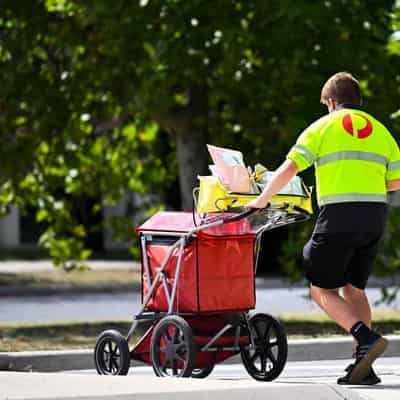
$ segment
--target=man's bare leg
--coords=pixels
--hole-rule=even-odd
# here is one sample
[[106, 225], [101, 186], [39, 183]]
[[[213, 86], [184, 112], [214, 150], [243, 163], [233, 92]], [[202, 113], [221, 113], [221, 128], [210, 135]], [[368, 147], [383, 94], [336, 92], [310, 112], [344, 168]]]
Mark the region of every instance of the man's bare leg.
[[355, 287], [348, 283], [343, 289], [343, 297], [347, 303], [353, 307], [353, 309], [357, 310], [357, 313], [360, 318], [360, 320], [364, 322], [371, 329], [371, 310], [369, 302], [365, 292], [365, 290], [359, 289]]
[[[371, 330], [371, 310], [369, 302], [365, 292], [365, 290], [359, 289], [355, 287], [348, 283], [343, 289], [342, 295], [347, 303], [352, 305], [357, 311], [361, 321], [363, 321]], [[371, 367], [371, 371], [366, 381], [366, 384], [374, 385], [380, 383], [381, 380], [376, 374]], [[338, 382], [347, 383], [348, 376], [343, 376], [345, 377], [340, 378]], [[354, 338], [353, 349], [355, 354], [357, 350], [357, 342]], [[352, 364], [348, 367], [346, 368], [352, 367]], [[347, 368], [345, 371], [349, 371]]]
[[[311, 285], [310, 287], [311, 297], [337, 324], [357, 338], [360, 348], [360, 352], [357, 351], [357, 360], [349, 374], [348, 381], [349, 384], [358, 384], [371, 373], [371, 367], [374, 360], [382, 354], [386, 348], [388, 341], [369, 329], [365, 321], [364, 323], [358, 310], [354, 308], [353, 304], [349, 304], [340, 294], [338, 289], [326, 289]], [[370, 322], [371, 318], [369, 304], [366, 298], [363, 298], [362, 294], [352, 291], [352, 295], [360, 295], [358, 299], [362, 306], [361, 312]]]
[[[347, 303], [352, 305], [357, 311], [361, 321], [363, 321], [371, 330], [371, 310], [369, 302], [365, 292], [365, 290], [358, 289], [350, 284], [347, 284], [343, 289], [343, 297]], [[356, 350], [357, 341], [354, 339], [354, 350]]]
[[354, 312], [353, 307], [340, 296], [339, 289], [326, 289], [311, 285], [310, 288], [311, 297], [336, 323], [348, 332], [350, 332], [351, 328], [360, 320], [360, 316]]

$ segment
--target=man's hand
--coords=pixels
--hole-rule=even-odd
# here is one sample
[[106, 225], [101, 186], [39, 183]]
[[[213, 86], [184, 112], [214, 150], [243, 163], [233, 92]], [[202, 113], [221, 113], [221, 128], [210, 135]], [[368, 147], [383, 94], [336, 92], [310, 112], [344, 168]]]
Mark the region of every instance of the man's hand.
[[400, 179], [396, 179], [398, 180], [391, 180], [386, 182], [387, 190], [388, 191], [395, 191], [400, 190]]
[[287, 159], [275, 172], [272, 178], [263, 191], [257, 198], [246, 205], [247, 207], [252, 208], [265, 208], [268, 204], [271, 198], [275, 195], [296, 175], [297, 171], [297, 167], [295, 163], [291, 160]]

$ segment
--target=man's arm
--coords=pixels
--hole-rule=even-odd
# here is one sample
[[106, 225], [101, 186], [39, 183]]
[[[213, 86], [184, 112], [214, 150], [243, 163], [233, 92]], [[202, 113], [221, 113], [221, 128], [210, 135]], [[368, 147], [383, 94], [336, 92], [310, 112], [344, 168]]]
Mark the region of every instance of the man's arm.
[[308, 168], [314, 163], [318, 156], [321, 138], [321, 133], [326, 125], [329, 121], [329, 114], [328, 114], [313, 123], [301, 133], [296, 142], [296, 143], [290, 150], [286, 157], [286, 159], [276, 171], [271, 180], [260, 195], [253, 201], [246, 205], [249, 207], [254, 208], [262, 208], [266, 207], [271, 198], [276, 194], [298, 173]]
[[297, 174], [297, 167], [295, 163], [291, 160], [288, 159], [281, 164], [281, 165], [275, 172], [272, 178], [263, 191], [256, 199], [251, 202], [247, 204], [247, 207], [254, 208], [262, 208], [266, 207], [272, 197], [280, 191], [283, 187], [287, 185], [290, 180]]
[[393, 180], [388, 180], [386, 183], [387, 192], [388, 191], [393, 191], [400, 190], [400, 179], [397, 179]]

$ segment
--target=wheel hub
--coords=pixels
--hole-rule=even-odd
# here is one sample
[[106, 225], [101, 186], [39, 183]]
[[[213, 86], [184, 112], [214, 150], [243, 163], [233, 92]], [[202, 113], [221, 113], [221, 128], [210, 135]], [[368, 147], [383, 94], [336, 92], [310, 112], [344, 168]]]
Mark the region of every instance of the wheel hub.
[[166, 357], [170, 360], [171, 360], [175, 359], [178, 354], [178, 350], [182, 347], [182, 344], [179, 344], [169, 343], [166, 349]]

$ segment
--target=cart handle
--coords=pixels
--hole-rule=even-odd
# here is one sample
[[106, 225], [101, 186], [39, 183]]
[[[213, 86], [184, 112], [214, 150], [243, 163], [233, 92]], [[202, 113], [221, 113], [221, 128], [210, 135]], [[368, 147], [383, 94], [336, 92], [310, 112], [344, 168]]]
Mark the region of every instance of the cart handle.
[[[272, 206], [269, 202], [265, 208], [249, 208], [243, 212], [237, 215], [230, 217], [224, 218], [221, 223], [228, 223], [237, 221], [247, 217], [255, 213], [260, 211], [271, 207]], [[303, 215], [304, 215], [308, 216], [309, 214], [304, 210], [300, 207], [296, 206], [291, 207], [296, 211]], [[283, 210], [288, 209], [290, 204], [286, 203], [281, 206], [275, 207], [273, 208], [278, 210], [280, 209]]]
[[300, 207], [296, 205], [292, 207], [294, 208], [293, 209], [298, 212], [304, 215], [309, 216], [310, 214], [310, 213]]
[[233, 222], [238, 221], [251, 215], [260, 210], [261, 209], [255, 208], [249, 208], [243, 212], [231, 217], [224, 218], [222, 221], [222, 223], [229, 223]]

